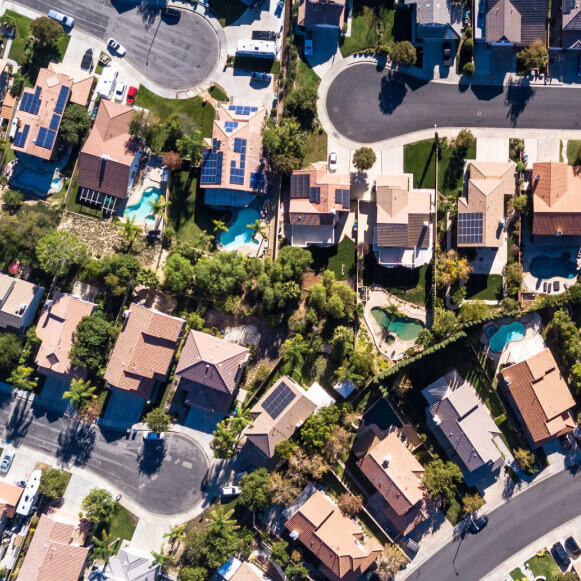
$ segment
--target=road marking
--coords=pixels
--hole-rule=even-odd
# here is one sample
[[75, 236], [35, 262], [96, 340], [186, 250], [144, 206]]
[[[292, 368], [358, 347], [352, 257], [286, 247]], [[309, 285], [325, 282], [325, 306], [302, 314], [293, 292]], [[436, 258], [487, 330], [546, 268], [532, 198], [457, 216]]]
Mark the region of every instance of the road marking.
[[193, 468], [193, 464], [190, 462], [184, 461], [182, 464], [182, 466], [189, 469]]

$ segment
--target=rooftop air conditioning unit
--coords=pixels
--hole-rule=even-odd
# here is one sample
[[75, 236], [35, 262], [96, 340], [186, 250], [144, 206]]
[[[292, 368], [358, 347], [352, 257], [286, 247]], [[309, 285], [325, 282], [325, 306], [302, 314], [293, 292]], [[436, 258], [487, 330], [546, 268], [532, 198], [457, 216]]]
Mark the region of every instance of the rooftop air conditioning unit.
[[296, 541], [299, 537], [299, 533], [295, 530], [292, 530], [289, 535], [292, 540]]
[[433, 417], [433, 420], [436, 425], [440, 425], [441, 421], [441, 420], [437, 414]]
[[505, 381], [507, 385], [511, 385], [511, 381], [510, 378], [505, 377]]
[[556, 233], [557, 236], [562, 236], [562, 234], [563, 234], [561, 229], [558, 229]]

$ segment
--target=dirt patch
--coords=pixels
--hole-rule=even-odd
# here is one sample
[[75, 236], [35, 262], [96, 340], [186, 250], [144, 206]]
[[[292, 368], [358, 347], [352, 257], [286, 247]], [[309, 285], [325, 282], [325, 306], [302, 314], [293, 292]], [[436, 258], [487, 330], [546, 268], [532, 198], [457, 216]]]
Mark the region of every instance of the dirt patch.
[[322, 284], [323, 280], [323, 277], [312, 272], [306, 272], [301, 278], [300, 285], [302, 290], [307, 290], [316, 284]]

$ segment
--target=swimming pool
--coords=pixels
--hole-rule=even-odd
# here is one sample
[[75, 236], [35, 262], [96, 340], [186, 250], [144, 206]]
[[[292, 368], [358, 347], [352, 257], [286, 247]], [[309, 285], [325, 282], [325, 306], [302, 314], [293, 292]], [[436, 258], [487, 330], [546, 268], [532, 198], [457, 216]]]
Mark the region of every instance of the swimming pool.
[[497, 330], [491, 325], [486, 329], [486, 333], [489, 340], [489, 346], [492, 352], [497, 353], [502, 353], [509, 343], [514, 341], [518, 341], [524, 338], [526, 333], [526, 328], [524, 324], [519, 321], [514, 321], [510, 323], [501, 325]]
[[155, 218], [152, 213], [150, 202], [157, 201], [161, 196], [161, 191], [155, 187], [149, 187], [143, 193], [141, 199], [138, 203], [127, 207], [124, 212], [124, 217], [134, 217], [136, 222], [153, 222]]
[[390, 314], [384, 308], [376, 307], [371, 310], [372, 316], [381, 326], [389, 331], [394, 333], [403, 341], [411, 341], [416, 339], [420, 332], [424, 328], [424, 324], [420, 321], [406, 316], [399, 316]]
[[251, 208], [244, 208], [236, 211], [233, 222], [228, 227], [228, 231], [222, 231], [219, 236], [219, 242], [223, 250], [228, 251], [232, 251], [237, 249], [241, 246], [247, 244], [258, 244], [258, 240], [252, 238], [253, 232], [248, 226], [261, 218], [259, 212]]
[[554, 277], [573, 278], [577, 275], [577, 265], [571, 258], [570, 253], [564, 252], [561, 256], [557, 257], [546, 256], [544, 255], [536, 256], [531, 260], [529, 270], [532, 275], [543, 280]]
[[388, 401], [383, 398], [381, 398], [367, 411], [363, 417], [363, 419], [366, 425], [373, 424], [377, 425], [380, 430], [386, 430], [391, 426], [402, 427], [401, 421], [395, 413]]

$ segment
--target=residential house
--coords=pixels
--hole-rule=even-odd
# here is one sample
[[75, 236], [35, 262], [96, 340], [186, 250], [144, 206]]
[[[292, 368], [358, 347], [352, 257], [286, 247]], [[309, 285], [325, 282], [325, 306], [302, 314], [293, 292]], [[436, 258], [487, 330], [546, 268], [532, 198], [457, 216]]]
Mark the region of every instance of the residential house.
[[502, 445], [500, 438], [501, 431], [496, 425], [484, 404], [477, 395], [472, 385], [454, 370], [421, 391], [428, 403], [426, 414], [428, 426], [451, 459], [459, 464], [463, 471], [467, 482], [473, 484], [497, 471], [504, 463], [500, 449]]
[[433, 255], [433, 228], [432, 217], [434, 210], [434, 192], [427, 190], [411, 191], [413, 176], [408, 174], [396, 176], [379, 176], [376, 181], [376, 197], [377, 215], [373, 241], [373, 248], [376, 253], [379, 264], [387, 267], [404, 266], [410, 268], [417, 268], [429, 263]]
[[324, 246], [333, 245], [340, 241], [336, 239], [336, 230], [340, 219], [340, 215], [347, 216], [350, 210], [350, 176], [346, 174], [329, 173], [326, 161], [320, 161], [309, 165], [307, 169], [293, 171], [291, 177], [290, 203], [288, 212], [290, 227], [290, 243], [294, 246], [306, 247], [312, 244]]
[[581, 2], [578, 0], [561, 0], [561, 47], [564, 49], [581, 49]]
[[[0, 102], [3, 102], [8, 94], [9, 83], [10, 77], [10, 71], [11, 67], [9, 63], [7, 58], [2, 58], [4, 59], [0, 59]], [[13, 96], [11, 100], [14, 100]]]
[[295, 432], [316, 409], [317, 405], [307, 397], [307, 392], [288, 376], [283, 376], [273, 385], [250, 411], [253, 423], [244, 434], [245, 442], [243, 450], [246, 456], [257, 465], [266, 464], [275, 458], [275, 448], [281, 442], [291, 437]]
[[76, 104], [87, 107], [91, 94], [93, 85], [94, 77], [91, 73], [85, 72], [78, 69], [72, 68], [60, 63], [51, 62], [48, 66], [49, 70], [55, 73], [67, 76], [72, 82], [71, 91], [69, 101]]
[[105, 578], [109, 581], [157, 581], [161, 572], [161, 566], [153, 563], [150, 555], [141, 555], [132, 548], [129, 541], [123, 540], [117, 555], [111, 556], [105, 567], [104, 572]]
[[73, 343], [73, 335], [79, 323], [83, 317], [91, 315], [98, 306], [94, 303], [83, 300], [68, 294], [56, 292], [51, 300], [46, 301], [36, 328], [36, 333], [41, 343], [36, 359], [36, 363], [40, 373], [65, 381], [69, 382], [73, 379], [84, 379], [86, 375], [86, 370], [73, 365], [70, 360], [69, 356]]
[[364, 457], [359, 460], [357, 464], [361, 470], [383, 499], [384, 514], [400, 534], [405, 535], [428, 517], [422, 480], [425, 470], [408, 448], [397, 431], [392, 431], [382, 440], [376, 441]]
[[495, 163], [473, 161], [470, 166], [470, 177], [467, 188], [467, 197], [458, 197], [458, 213], [457, 244], [459, 248], [499, 248], [505, 244], [505, 202], [507, 197], [515, 195], [515, 162]]
[[79, 172], [78, 177], [79, 201], [101, 208], [105, 214], [122, 214], [124, 210], [138, 172], [140, 160], [142, 155], [141, 142], [129, 134], [130, 123], [134, 112], [133, 108], [105, 99], [101, 99], [95, 122], [79, 156]]
[[157, 387], [167, 381], [168, 375], [185, 322], [184, 320], [138, 304], [133, 302], [124, 314], [123, 326], [108, 363], [104, 377], [108, 387], [113, 391], [112, 396], [107, 408], [107, 413], [115, 413], [115, 408], [119, 408], [126, 413], [125, 419], [129, 422], [129, 408], [133, 406], [134, 417], [138, 420], [144, 404], [154, 396]]
[[0, 272], [0, 329], [21, 334], [34, 322], [34, 318], [44, 292], [43, 288], [21, 279], [15, 278]]
[[345, 11], [345, 0], [300, 0], [299, 5], [297, 22], [298, 26], [310, 29], [319, 28], [335, 28], [341, 31], [344, 25]]
[[356, 581], [373, 564], [382, 552], [382, 545], [374, 538], [368, 537], [356, 521], [343, 515], [333, 500], [322, 491], [315, 491], [286, 522], [285, 526], [293, 539], [297, 540], [320, 561], [320, 571], [331, 581]]
[[16, 508], [22, 495], [24, 489], [23, 488], [4, 481], [0, 481], [0, 535], [6, 526], [8, 520], [14, 518]]
[[532, 447], [538, 447], [554, 438], [572, 431], [576, 425], [571, 413], [575, 402], [554, 358], [549, 348], [547, 348], [528, 359], [505, 368], [501, 371], [509, 401], [524, 427]]
[[[247, 561], [241, 561], [234, 556], [216, 570], [217, 581], [269, 581], [272, 579], [268, 576], [260, 569], [253, 564]], [[258, 561], [263, 557], [257, 556]]]
[[527, 46], [538, 40], [544, 41], [548, 10], [548, 0], [487, 0], [487, 7], [485, 36], [486, 42], [492, 45], [508, 46], [512, 45], [521, 46]]
[[533, 234], [536, 242], [545, 242], [554, 244], [557, 237], [565, 237], [573, 243], [579, 243], [570, 237], [581, 237], [581, 176], [575, 168], [563, 162], [541, 162], [533, 164], [532, 179], [533, 211]]
[[41, 516], [19, 573], [19, 578], [29, 581], [78, 581], [83, 572], [89, 551], [84, 545], [88, 531], [87, 521], [80, 521], [79, 517], [68, 514], [61, 511], [55, 511]]
[[217, 116], [213, 124], [212, 147], [204, 150], [201, 169], [200, 184], [204, 191], [204, 200], [206, 204], [214, 206], [227, 206], [244, 207], [249, 205], [257, 196], [265, 193], [267, 188], [266, 171], [266, 162], [262, 155], [262, 133], [266, 115], [266, 108], [256, 106], [243, 106], [222, 104], [218, 107]]
[[460, 40], [458, 24], [455, 28], [452, 23], [451, 2], [447, 1], [421, 0], [405, 0], [405, 5], [412, 7], [413, 12], [412, 19], [414, 25], [412, 28], [412, 42], [421, 41], [427, 39], [435, 39]]
[[229, 411], [236, 389], [250, 358], [250, 351], [246, 348], [200, 331], [191, 330], [187, 338], [174, 374], [180, 381], [180, 386], [187, 394], [185, 404], [212, 412], [219, 412], [225, 414]]

